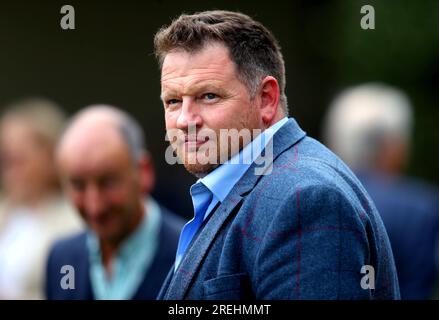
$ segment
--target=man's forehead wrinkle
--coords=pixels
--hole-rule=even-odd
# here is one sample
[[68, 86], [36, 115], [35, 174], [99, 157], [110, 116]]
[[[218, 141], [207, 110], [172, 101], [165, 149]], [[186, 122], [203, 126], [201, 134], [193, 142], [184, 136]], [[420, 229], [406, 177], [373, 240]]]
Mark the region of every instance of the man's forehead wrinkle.
[[219, 77], [224, 77], [230, 74], [234, 70], [229, 70], [226, 64], [218, 64], [214, 67], [210, 66], [207, 67], [191, 68], [185, 72], [177, 72], [177, 70], [172, 70], [168, 72], [163, 72], [161, 77], [161, 81], [167, 81], [174, 78], [182, 78], [199, 75], [204, 76], [212, 75], [216, 77], [221, 76]]
[[[203, 72], [203, 70], [215, 69], [223, 72], [229, 64], [234, 70], [235, 65], [230, 58], [228, 49], [220, 45], [220, 49], [218, 52], [218, 48], [215, 44], [214, 46], [207, 46], [202, 50], [192, 54], [184, 51], [177, 51], [171, 52], [165, 57], [162, 69], [162, 74], [161, 79], [165, 78], [167, 74], [174, 72], [182, 74], [193, 72]], [[174, 63], [169, 63], [170, 59]], [[195, 59], [197, 63], [193, 63]]]
[[185, 84], [189, 84], [193, 85], [194, 83], [203, 82], [209, 83], [210, 82], [229, 81], [233, 76], [233, 70], [228, 70], [228, 68], [223, 66], [219, 67], [218, 64], [218, 68], [202, 68], [192, 69], [191, 71], [184, 74], [175, 74], [171, 72], [167, 74], [162, 77], [162, 86], [166, 86], [173, 85], [180, 86]]
[[222, 87], [224, 84], [224, 80], [216, 78], [210, 79], [190, 79], [186, 82], [182, 83], [178, 81], [169, 81], [165, 84], [163, 84], [162, 89], [162, 96], [173, 95], [178, 94], [176, 95], [183, 94], [190, 94], [196, 92], [200, 90], [211, 90]]
[[172, 52], [167, 55], [163, 64], [161, 76], [161, 95], [162, 101], [168, 97], [186, 95], [192, 95], [198, 91], [203, 90], [214, 90], [218, 87], [222, 88], [236, 79], [236, 66], [230, 58], [227, 48], [222, 48], [219, 52], [217, 48], [210, 46], [199, 52], [192, 54], [185, 52]]
[[167, 80], [162, 82], [162, 86], [166, 87], [170, 87], [175, 86], [173, 87], [192, 86], [199, 86], [208, 85], [212, 83], [220, 83], [229, 79], [224, 75], [220, 75], [215, 73], [211, 75], [213, 76], [205, 77], [193, 77], [189, 76], [183, 77], [179, 77], [171, 78]]

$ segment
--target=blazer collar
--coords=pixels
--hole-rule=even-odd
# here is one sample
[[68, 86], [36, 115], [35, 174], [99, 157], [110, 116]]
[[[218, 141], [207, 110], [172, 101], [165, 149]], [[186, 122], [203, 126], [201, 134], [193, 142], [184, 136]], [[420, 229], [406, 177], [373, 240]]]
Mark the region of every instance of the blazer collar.
[[[239, 182], [234, 187], [222, 203], [212, 215], [198, 236], [187, 250], [172, 279], [169, 274], [159, 298], [163, 297], [168, 300], [182, 300], [185, 296], [190, 284], [208, 250], [222, 226], [233, 211], [246, 195], [252, 190], [263, 175], [256, 175], [255, 171], [258, 162], [256, 161], [250, 167]], [[276, 133], [273, 138], [273, 163], [279, 155], [305, 137], [306, 133], [301, 129], [292, 117]]]

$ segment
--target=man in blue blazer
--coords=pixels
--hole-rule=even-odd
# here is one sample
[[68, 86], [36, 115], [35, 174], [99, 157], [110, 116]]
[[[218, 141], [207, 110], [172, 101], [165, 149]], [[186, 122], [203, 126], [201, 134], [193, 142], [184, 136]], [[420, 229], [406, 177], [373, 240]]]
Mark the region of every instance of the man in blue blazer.
[[[240, 13], [224, 11], [208, 11], [190, 15], [182, 15], [156, 34], [154, 43], [161, 70], [161, 96], [164, 105], [167, 134], [172, 148], [187, 170], [200, 179], [190, 189], [194, 207], [194, 218], [184, 227], [180, 236], [176, 259], [157, 299], [399, 299], [399, 290], [393, 257], [384, 226], [372, 201], [355, 176], [343, 162], [317, 141], [306, 136], [294, 119], [288, 117], [284, 63], [277, 41], [263, 25]], [[171, 152], [167, 152], [168, 163], [175, 163]]]
[[72, 121], [63, 136], [57, 150], [57, 158], [66, 192], [88, 226], [87, 230], [55, 244], [51, 251], [48, 259], [46, 277], [46, 294], [48, 299], [155, 299], [169, 267], [173, 264], [180, 231], [183, 225], [180, 219], [156, 203], [149, 195], [154, 183], [154, 173], [151, 160], [145, 151], [142, 131], [139, 125], [127, 114], [111, 106], [91, 106], [78, 114]]

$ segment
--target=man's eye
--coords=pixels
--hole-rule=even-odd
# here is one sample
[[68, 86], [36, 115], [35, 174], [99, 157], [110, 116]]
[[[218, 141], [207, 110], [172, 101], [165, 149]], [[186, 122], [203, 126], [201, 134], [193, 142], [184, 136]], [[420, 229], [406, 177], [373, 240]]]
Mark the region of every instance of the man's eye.
[[118, 182], [119, 182], [117, 178], [115, 177], [104, 177], [100, 182], [100, 187], [104, 188], [112, 188], [116, 186], [117, 186]]
[[205, 100], [213, 100], [218, 98], [218, 96], [216, 94], [212, 93], [207, 93], [205, 94], [201, 97]]
[[170, 106], [178, 104], [180, 101], [177, 99], [170, 99], [166, 101], [166, 105]]
[[69, 183], [72, 189], [76, 190], [74, 191], [82, 192], [85, 188], [85, 183], [83, 181], [75, 180], [70, 180]]

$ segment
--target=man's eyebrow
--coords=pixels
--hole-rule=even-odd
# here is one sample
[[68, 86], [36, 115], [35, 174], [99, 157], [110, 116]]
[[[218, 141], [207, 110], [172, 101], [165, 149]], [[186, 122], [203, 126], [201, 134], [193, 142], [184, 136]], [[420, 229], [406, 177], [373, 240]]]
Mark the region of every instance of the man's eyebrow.
[[164, 90], [160, 95], [160, 99], [163, 100], [165, 100], [166, 97], [175, 96], [179, 95], [178, 94], [177, 91], [173, 90]]
[[[195, 84], [184, 90], [183, 95], [192, 94], [202, 92], [206, 92], [211, 91], [220, 92], [220, 93], [224, 91], [221, 86], [222, 85], [211, 83], [201, 83], [199, 84]], [[164, 89], [160, 96], [163, 101], [165, 97], [174, 96], [178, 96], [182, 94], [178, 91], [173, 89], [168, 90]]]

